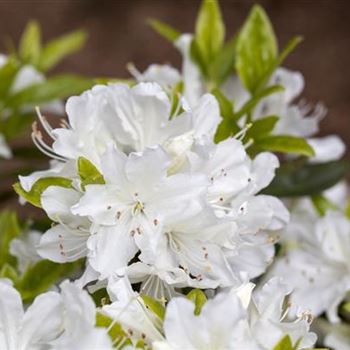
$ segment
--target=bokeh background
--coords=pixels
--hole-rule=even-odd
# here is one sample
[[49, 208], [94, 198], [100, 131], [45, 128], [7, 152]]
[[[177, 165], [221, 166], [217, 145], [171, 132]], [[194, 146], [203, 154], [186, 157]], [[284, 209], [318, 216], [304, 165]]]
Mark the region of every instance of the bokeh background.
[[[197, 12], [200, 5], [200, 0], [0, 0], [0, 51], [4, 51], [6, 46], [3, 39], [10, 38], [17, 43], [28, 19], [37, 19], [42, 27], [44, 40], [50, 39], [69, 31], [79, 28], [87, 29], [90, 37], [85, 48], [79, 53], [69, 57], [56, 68], [56, 72], [71, 72], [93, 76], [104, 76], [125, 78], [129, 77], [126, 67], [126, 63], [133, 62], [140, 70], [145, 69], [150, 63], [171, 63], [179, 68], [181, 60], [180, 56], [172, 45], [156, 34], [146, 23], [148, 18], [156, 18], [168, 23], [184, 32], [192, 32]], [[307, 80], [303, 97], [311, 103], [323, 102], [328, 109], [328, 114], [321, 125], [321, 134], [338, 133], [350, 147], [350, 0], [265, 0], [259, 1], [237, 0], [221, 0], [220, 2], [227, 27], [228, 36], [232, 35], [242, 24], [253, 4], [258, 1], [267, 11], [274, 25], [281, 47], [294, 35], [303, 35], [305, 40], [287, 60], [285, 64], [289, 68], [301, 71]], [[346, 157], [350, 159], [349, 150]]]

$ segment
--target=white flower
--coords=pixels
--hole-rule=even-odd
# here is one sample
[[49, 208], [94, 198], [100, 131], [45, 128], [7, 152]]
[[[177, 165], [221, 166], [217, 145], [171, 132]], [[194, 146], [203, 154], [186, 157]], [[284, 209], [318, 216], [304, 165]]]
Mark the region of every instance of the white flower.
[[60, 263], [74, 261], [87, 255], [87, 242], [90, 237], [90, 228], [91, 224], [88, 219], [73, 215], [70, 210], [71, 206], [75, 204], [79, 201], [81, 195], [77, 190], [55, 186], [51, 186], [42, 193], [41, 201], [43, 208], [49, 217], [58, 224], [50, 228], [41, 238], [37, 251], [42, 257]]
[[92, 299], [86, 291], [82, 290], [72, 283], [65, 281], [60, 286], [61, 289], [62, 317], [61, 333], [58, 338], [51, 342], [53, 349], [62, 350], [67, 349], [86, 350], [84, 349], [101, 350], [112, 350], [112, 342], [106, 330], [102, 328], [95, 328], [96, 312], [95, 305]]
[[345, 153], [346, 147], [344, 143], [339, 136], [335, 135], [330, 135], [325, 137], [317, 138], [312, 138], [308, 139], [308, 143], [312, 146], [315, 151], [316, 155], [312, 157], [308, 160], [312, 163], [318, 163], [327, 162], [340, 159]]
[[59, 294], [54, 292], [49, 292], [41, 295], [36, 298], [31, 306], [24, 311], [20, 294], [13, 288], [8, 280], [0, 278], [0, 348], [4, 350], [33, 350], [47, 348], [50, 341], [57, 337], [60, 332], [61, 320], [61, 300]]
[[111, 147], [102, 158], [101, 165], [106, 184], [102, 185], [87, 185], [85, 193], [77, 204], [72, 207], [72, 214], [89, 217], [94, 224], [92, 229], [95, 230], [88, 243], [89, 253], [89, 261], [92, 267], [106, 277], [117, 269], [125, 266], [136, 253], [141, 248], [141, 260], [143, 255], [154, 254], [164, 219], [180, 217], [184, 210], [198, 212], [202, 209], [202, 197], [206, 190], [207, 182], [204, 176], [200, 174], [178, 174], [167, 177], [167, 169], [169, 165], [169, 157], [159, 146], [145, 150], [142, 154], [132, 153], [128, 156]]
[[183, 297], [172, 298], [167, 307], [164, 324], [165, 341], [156, 342], [152, 343], [155, 350], [180, 350], [184, 349], [193, 350], [211, 350], [215, 349], [220, 350], [236, 349], [253, 350], [259, 350], [259, 348], [250, 337], [249, 330], [246, 318], [246, 313], [239, 298], [235, 294], [221, 293], [205, 303], [199, 315], [194, 315], [195, 306], [193, 302]]
[[296, 207], [292, 212], [291, 222], [286, 229], [285, 236], [288, 237], [286, 255], [279, 258], [271, 274], [282, 276], [293, 290], [291, 301], [304, 308], [308, 308], [316, 316], [326, 312], [330, 322], [338, 322], [337, 309], [338, 305], [344, 298], [350, 287], [350, 222], [343, 213], [336, 211], [328, 211], [324, 217], [318, 217], [316, 213], [307, 211], [306, 207], [301, 203], [300, 208]]
[[8, 280], [0, 278], [0, 349], [5, 350], [75, 349], [84, 350], [88, 348], [92, 350], [112, 349], [111, 339], [109, 337], [106, 330], [102, 328], [95, 328], [95, 306], [93, 301], [86, 291], [83, 291], [72, 283], [66, 281], [61, 284], [61, 294], [54, 292], [47, 292], [42, 294], [35, 298], [34, 302], [24, 311], [20, 294], [13, 288]]
[[274, 278], [264, 285], [262, 289], [254, 294], [250, 310], [249, 323], [252, 335], [262, 349], [270, 350], [282, 339], [284, 335], [288, 334], [293, 344], [298, 344], [297, 349], [304, 349], [311, 348], [315, 343], [317, 338], [315, 334], [309, 332], [310, 325], [312, 318], [310, 314], [307, 310], [303, 310], [294, 321], [288, 318], [288, 304], [286, 305], [285, 300], [290, 292], [290, 290], [279, 278]]
[[38, 254], [36, 249], [39, 242], [42, 234], [37, 231], [31, 230], [30, 232], [25, 232], [18, 238], [13, 239], [10, 243], [10, 253], [17, 258], [18, 266], [19, 271], [23, 273], [27, 267], [41, 259], [41, 258]]

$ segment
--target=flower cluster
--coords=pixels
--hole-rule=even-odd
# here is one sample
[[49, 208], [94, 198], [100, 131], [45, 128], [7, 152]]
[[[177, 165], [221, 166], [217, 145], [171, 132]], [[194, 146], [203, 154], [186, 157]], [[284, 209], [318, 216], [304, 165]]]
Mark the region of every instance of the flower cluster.
[[4, 232], [4, 254], [0, 253], [0, 349], [61, 349], [230, 350], [307, 350], [321, 344], [340, 350], [349, 350], [349, 327], [343, 320], [350, 316], [349, 290], [350, 286], [350, 215], [347, 184], [341, 180], [347, 170], [341, 159], [346, 148], [337, 135], [315, 138], [321, 120], [325, 115], [325, 109], [321, 104], [314, 106], [295, 101], [302, 91], [304, 82], [301, 74], [278, 66], [298, 42], [296, 38], [279, 54], [271, 25], [265, 13], [259, 6], [255, 6], [236, 39], [224, 43], [224, 29], [218, 5], [215, 0], [205, 0], [202, 5], [194, 34], [183, 34], [157, 21], [152, 22], [155, 29], [170, 40], [183, 56], [182, 72], [168, 65], [152, 65], [142, 73], [130, 64], [129, 69], [135, 79], [132, 83], [112, 83], [96, 85], [77, 96], [70, 97], [66, 104], [67, 120], [63, 120], [59, 128], [53, 128], [37, 107], [39, 122], [33, 124], [32, 139], [36, 146], [51, 159], [50, 167], [19, 178], [14, 187], [23, 205], [27, 202], [43, 209], [50, 221], [43, 233], [20, 226], [10, 214], [0, 215], [0, 227]]

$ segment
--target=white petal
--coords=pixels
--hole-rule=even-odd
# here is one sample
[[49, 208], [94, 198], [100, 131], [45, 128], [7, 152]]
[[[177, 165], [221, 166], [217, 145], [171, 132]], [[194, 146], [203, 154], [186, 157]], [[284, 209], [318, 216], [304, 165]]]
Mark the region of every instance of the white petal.
[[335, 135], [331, 135], [320, 138], [312, 138], [308, 139], [308, 143], [312, 146], [314, 150], [316, 155], [308, 160], [312, 163], [327, 162], [340, 159], [345, 154], [346, 147], [344, 143], [339, 136]]
[[77, 230], [72, 230], [65, 226], [58, 224], [47, 231], [41, 238], [37, 251], [40, 256], [55, 262], [64, 263], [74, 261], [86, 256], [87, 252], [87, 241], [89, 237], [89, 234], [85, 232], [77, 232]]
[[133, 258], [137, 251], [137, 249], [133, 237], [126, 230], [116, 226], [109, 227], [100, 227], [98, 233], [90, 236], [88, 243], [89, 252], [88, 257], [89, 262], [93, 268], [101, 274], [101, 278], [105, 278], [111, 275], [118, 269], [127, 266], [128, 262]]
[[23, 315], [23, 311], [22, 300], [20, 295], [11, 285], [8, 281], [4, 279], [0, 279], [0, 307], [1, 311], [0, 316], [0, 348], [5, 349], [17, 349], [20, 345], [20, 339], [21, 337], [18, 333], [21, 326]]
[[38, 296], [34, 301], [32, 305], [27, 309], [23, 319], [21, 338], [25, 349], [25, 343], [30, 349], [30, 345], [34, 345], [42, 343], [47, 343], [52, 340], [61, 332], [61, 328], [63, 317], [63, 311], [61, 303], [61, 298], [59, 294], [55, 292], [48, 292]]

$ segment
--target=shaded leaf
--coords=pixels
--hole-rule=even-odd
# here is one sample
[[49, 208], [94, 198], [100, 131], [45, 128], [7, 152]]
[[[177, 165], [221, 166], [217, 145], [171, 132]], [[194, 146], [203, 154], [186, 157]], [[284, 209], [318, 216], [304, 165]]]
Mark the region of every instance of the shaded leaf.
[[305, 164], [297, 167], [295, 164], [284, 164], [277, 170], [275, 178], [267, 188], [262, 191], [262, 193], [282, 197], [307, 196], [319, 193], [333, 186], [347, 175], [350, 167], [348, 162], [344, 161], [332, 161], [332, 162], [316, 164]]

